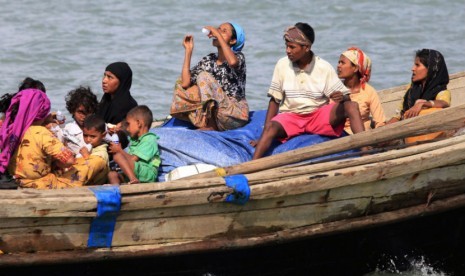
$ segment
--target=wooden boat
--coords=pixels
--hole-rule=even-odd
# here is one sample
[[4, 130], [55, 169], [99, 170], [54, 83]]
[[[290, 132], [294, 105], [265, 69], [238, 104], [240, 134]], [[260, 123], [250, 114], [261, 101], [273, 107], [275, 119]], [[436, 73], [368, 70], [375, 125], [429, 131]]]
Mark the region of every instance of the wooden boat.
[[[88, 187], [63, 190], [4, 190], [0, 192], [0, 267], [113, 260], [153, 256], [157, 257], [204, 252], [214, 252], [330, 236], [366, 228], [454, 210], [465, 206], [465, 135], [452, 136], [446, 139], [353, 158], [306, 164], [297, 163], [311, 158], [411, 136], [438, 131], [452, 131], [465, 126], [465, 72], [452, 75], [449, 87], [453, 95], [453, 107], [376, 129], [288, 152], [170, 182], [120, 186], [117, 192], [114, 186], [105, 186], [92, 190]], [[388, 116], [393, 114], [395, 107], [402, 98], [406, 86], [379, 91]], [[225, 202], [228, 195], [240, 200], [247, 199], [246, 192], [225, 185], [228, 180], [234, 185], [244, 180], [244, 175], [250, 188], [250, 195], [245, 205]], [[120, 200], [120, 204], [97, 197], [106, 192]], [[229, 179], [224, 176], [240, 176]]]

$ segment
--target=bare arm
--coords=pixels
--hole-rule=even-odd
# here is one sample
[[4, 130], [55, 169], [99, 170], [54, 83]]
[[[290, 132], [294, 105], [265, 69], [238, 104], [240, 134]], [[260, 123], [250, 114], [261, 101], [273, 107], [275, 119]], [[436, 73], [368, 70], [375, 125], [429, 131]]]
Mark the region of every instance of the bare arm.
[[268, 107], [267, 112], [265, 123], [265, 125], [274, 117], [278, 114], [279, 108], [279, 103], [276, 102], [273, 97], [271, 97], [269, 103]]
[[[264, 126], [265, 126], [270, 122], [272, 118], [278, 114], [279, 108], [279, 104], [275, 101], [273, 97], [271, 97], [269, 103], [265, 121]], [[249, 142], [254, 148], [258, 143], [258, 141], [253, 140]]]
[[183, 45], [185, 49], [185, 53], [181, 77], [181, 86], [185, 89], [187, 89], [191, 84], [191, 79], [190, 66], [192, 54], [194, 46], [194, 39], [192, 35], [186, 35], [183, 41]]
[[139, 157], [135, 155], [132, 155], [123, 150], [120, 144], [118, 143], [110, 143], [108, 150], [110, 154], [120, 154], [124, 156], [127, 160], [131, 160], [135, 162], [139, 161]]
[[237, 58], [231, 48], [231, 45], [226, 42], [221, 35], [218, 30], [218, 29], [211, 26], [204, 27], [210, 31], [209, 37], [213, 37], [217, 39], [221, 48], [222, 51], [227, 62], [231, 68], [236, 68], [239, 64], [239, 62]]

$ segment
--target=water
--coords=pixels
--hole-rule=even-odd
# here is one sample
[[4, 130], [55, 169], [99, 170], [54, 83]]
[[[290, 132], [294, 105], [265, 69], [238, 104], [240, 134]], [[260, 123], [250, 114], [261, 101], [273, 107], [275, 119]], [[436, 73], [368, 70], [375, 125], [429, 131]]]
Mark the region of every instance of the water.
[[[315, 28], [316, 40], [312, 50], [335, 66], [340, 53], [350, 46], [360, 46], [373, 60], [372, 84], [377, 90], [408, 83], [415, 49], [433, 48], [442, 52], [445, 57], [450, 74], [465, 70], [465, 2], [458, 0], [359, 1], [326, 0], [264, 1], [240, 0], [235, 1], [147, 0], [119, 1], [102, 0], [60, 1], [12, 1], [0, 0], [1, 13], [0, 24], [0, 93], [14, 92], [21, 80], [27, 76], [44, 81], [54, 110], [65, 110], [64, 98], [67, 92], [81, 85], [90, 86], [100, 99], [102, 94], [100, 82], [106, 65], [119, 60], [128, 62], [134, 72], [132, 94], [139, 103], [147, 104], [152, 110], [156, 119], [167, 115], [174, 83], [181, 70], [184, 53], [181, 40], [186, 33], [193, 34], [195, 38], [195, 46], [192, 64], [215, 49], [201, 31], [204, 25], [218, 25], [226, 20], [240, 23], [246, 31], [247, 39], [244, 50], [248, 68], [246, 92], [251, 109], [266, 109], [268, 100], [266, 95], [276, 61], [284, 55], [283, 29], [299, 21], [309, 23]], [[428, 268], [430, 264], [424, 264], [421, 268]], [[384, 271], [377, 270], [380, 276]]]
[[51, 98], [53, 110], [64, 110], [64, 97], [68, 91], [80, 85], [90, 86], [97, 95], [101, 97], [101, 77], [107, 64], [120, 60], [128, 62], [134, 73], [132, 92], [139, 103], [148, 104], [157, 119], [163, 117], [168, 113], [173, 85], [181, 70], [184, 52], [181, 42], [184, 34], [190, 33], [195, 35], [194, 63], [208, 53], [216, 50], [201, 32], [202, 27], [207, 24], [218, 25], [225, 21], [236, 21], [244, 27], [248, 38], [244, 50], [247, 61], [247, 97], [252, 109], [266, 109], [268, 100], [266, 94], [276, 61], [284, 55], [283, 29], [299, 21], [311, 23], [317, 33], [313, 51], [336, 66], [340, 53], [348, 47], [354, 45], [362, 47], [373, 60], [373, 73], [371, 82], [377, 90], [408, 83], [414, 51], [421, 48], [435, 48], [444, 54], [450, 73], [463, 71], [465, 62], [465, 24], [464, 15], [465, 5], [462, 0], [452, 0], [445, 2], [437, 0], [387, 1], [343, 1], [339, 0], [291, 1], [274, 0], [270, 1], [240, 0], [236, 1], [142, 0], [114, 2], [109, 0], [93, 1], [88, 0], [78, 1], [12, 1], [0, 0], [2, 15], [0, 19], [0, 93], [13, 92], [24, 77], [29, 76], [43, 81]]

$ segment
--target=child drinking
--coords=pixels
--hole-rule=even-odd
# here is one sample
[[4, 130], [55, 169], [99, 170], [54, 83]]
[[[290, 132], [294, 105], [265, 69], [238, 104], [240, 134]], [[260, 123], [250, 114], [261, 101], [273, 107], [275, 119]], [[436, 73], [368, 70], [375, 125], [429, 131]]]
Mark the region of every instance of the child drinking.
[[107, 177], [109, 170], [109, 156], [107, 150], [107, 145], [104, 141], [106, 134], [106, 128], [105, 121], [97, 115], [93, 114], [86, 117], [83, 123], [83, 128], [82, 128], [84, 140], [86, 146], [82, 147], [79, 151], [83, 158], [87, 160], [88, 164], [90, 164], [103, 161], [105, 164], [104, 169], [95, 179], [93, 184], [98, 185], [107, 183]]

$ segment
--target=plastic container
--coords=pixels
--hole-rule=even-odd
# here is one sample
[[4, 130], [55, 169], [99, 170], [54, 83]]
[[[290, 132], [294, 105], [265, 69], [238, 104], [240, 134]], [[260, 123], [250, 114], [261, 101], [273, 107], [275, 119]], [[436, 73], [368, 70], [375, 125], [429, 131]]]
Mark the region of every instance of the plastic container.
[[116, 144], [119, 144], [119, 138], [117, 134], [115, 132], [113, 135], [112, 133], [111, 140], [112, 142]]
[[85, 146], [90, 153], [92, 150], [92, 145], [90, 144], [85, 144]]
[[60, 120], [60, 122], [65, 120], [65, 116], [63, 115], [61, 111], [57, 111], [56, 114], [56, 118], [59, 122]]

